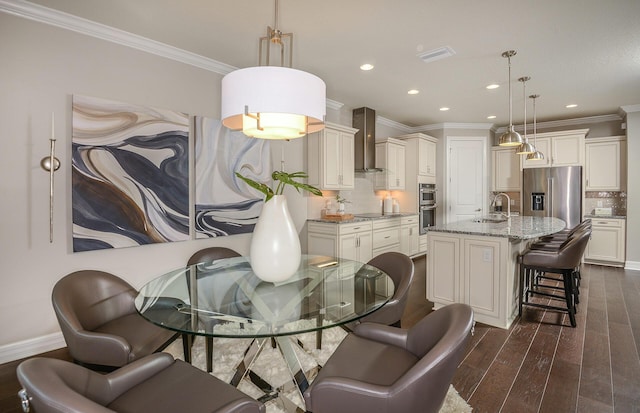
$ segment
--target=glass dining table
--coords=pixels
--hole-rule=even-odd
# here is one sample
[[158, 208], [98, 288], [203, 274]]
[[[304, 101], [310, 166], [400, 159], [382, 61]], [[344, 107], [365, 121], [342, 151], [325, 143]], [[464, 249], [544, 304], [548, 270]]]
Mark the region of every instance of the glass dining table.
[[[357, 320], [381, 308], [393, 296], [393, 285], [388, 275], [379, 269], [360, 262], [335, 257], [303, 255], [298, 271], [284, 282], [274, 283], [261, 281], [253, 272], [248, 257], [235, 257], [200, 263], [170, 271], [150, 281], [140, 289], [135, 301], [136, 308], [141, 315], [154, 324], [181, 333], [184, 340], [196, 336], [252, 339], [242, 358], [236, 367], [231, 384], [237, 387], [243, 379], [248, 379], [260, 388], [265, 395], [259, 399], [265, 401], [278, 397], [286, 411], [305, 411], [282, 395], [285, 391], [295, 387], [301, 394], [309, 387], [309, 378], [297, 357], [295, 347], [302, 345], [295, 335], [316, 331], [316, 347], [321, 347], [321, 330], [340, 326]], [[268, 344], [275, 345], [285, 362], [291, 379], [287, 386], [274, 387], [249, 369]], [[185, 344], [185, 358], [189, 361], [187, 349], [189, 345]]]

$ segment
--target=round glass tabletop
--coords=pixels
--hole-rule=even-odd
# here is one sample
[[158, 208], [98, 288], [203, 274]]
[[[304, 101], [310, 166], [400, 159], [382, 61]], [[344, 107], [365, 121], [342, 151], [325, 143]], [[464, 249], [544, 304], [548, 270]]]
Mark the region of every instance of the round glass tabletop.
[[303, 255], [299, 270], [288, 280], [278, 283], [264, 282], [254, 275], [248, 257], [236, 257], [201, 263], [174, 270], [155, 278], [141, 288], [135, 302], [138, 312], [152, 323], [182, 333], [222, 337], [270, 337], [297, 334], [332, 327], [354, 321], [378, 309], [388, 302], [394, 292], [393, 283], [388, 275], [377, 268], [355, 261], [331, 257]]

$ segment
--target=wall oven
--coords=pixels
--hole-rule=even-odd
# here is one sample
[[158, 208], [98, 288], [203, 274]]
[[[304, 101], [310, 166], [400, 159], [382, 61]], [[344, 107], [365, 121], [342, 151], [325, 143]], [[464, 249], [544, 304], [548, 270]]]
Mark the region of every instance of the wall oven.
[[428, 227], [434, 226], [436, 225], [437, 191], [434, 184], [421, 184], [419, 186], [419, 203], [418, 207], [420, 227], [420, 234], [422, 235], [426, 234]]
[[429, 184], [419, 183], [419, 206], [430, 205], [435, 205], [436, 201], [436, 191], [435, 184]]

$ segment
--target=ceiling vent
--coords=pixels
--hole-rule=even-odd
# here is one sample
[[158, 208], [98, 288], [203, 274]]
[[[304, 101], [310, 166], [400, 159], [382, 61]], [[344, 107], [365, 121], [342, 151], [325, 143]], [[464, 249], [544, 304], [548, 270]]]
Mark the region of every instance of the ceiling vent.
[[423, 62], [428, 63], [441, 59], [455, 55], [455, 51], [448, 46], [444, 46], [436, 49], [424, 52], [417, 54], [417, 55]]

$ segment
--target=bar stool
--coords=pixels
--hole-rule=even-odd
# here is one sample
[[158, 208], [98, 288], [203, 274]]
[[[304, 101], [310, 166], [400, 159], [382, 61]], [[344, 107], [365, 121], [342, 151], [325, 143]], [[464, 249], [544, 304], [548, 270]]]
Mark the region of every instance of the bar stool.
[[[576, 326], [575, 318], [577, 293], [576, 280], [576, 270], [579, 266], [583, 254], [591, 234], [591, 229], [587, 227], [572, 235], [561, 248], [556, 251], [529, 249], [517, 257], [520, 265], [519, 306], [519, 315], [522, 316], [522, 309], [524, 305], [540, 308], [564, 312], [568, 313], [572, 328]], [[560, 274], [563, 286], [554, 288], [564, 291], [562, 296], [548, 291], [554, 287], [540, 283], [540, 273], [551, 273]], [[567, 307], [562, 307], [554, 305], [531, 302], [528, 298], [538, 295], [564, 301]]]
[[[529, 249], [534, 250], [539, 250], [551, 252], [557, 252], [565, 246], [570, 241], [572, 237], [578, 236], [585, 230], [591, 230], [591, 219], [586, 219], [572, 229], [567, 230], [544, 237], [542, 237], [537, 241], [529, 246]], [[579, 290], [581, 278], [580, 268], [579, 264], [575, 272], [576, 296], [576, 303], [579, 303]], [[560, 278], [549, 276], [541, 272], [537, 272], [537, 282], [541, 279], [545, 279], [557, 281], [562, 281], [562, 279]]]

